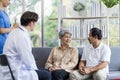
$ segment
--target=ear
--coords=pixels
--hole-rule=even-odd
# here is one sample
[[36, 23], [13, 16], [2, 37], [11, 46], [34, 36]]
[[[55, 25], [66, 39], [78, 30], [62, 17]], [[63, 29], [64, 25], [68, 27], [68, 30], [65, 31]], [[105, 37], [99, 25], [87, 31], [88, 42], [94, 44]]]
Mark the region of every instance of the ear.
[[33, 25], [33, 21], [32, 21], [27, 25], [32, 26]]
[[96, 34], [95, 38], [98, 39], [98, 36]]

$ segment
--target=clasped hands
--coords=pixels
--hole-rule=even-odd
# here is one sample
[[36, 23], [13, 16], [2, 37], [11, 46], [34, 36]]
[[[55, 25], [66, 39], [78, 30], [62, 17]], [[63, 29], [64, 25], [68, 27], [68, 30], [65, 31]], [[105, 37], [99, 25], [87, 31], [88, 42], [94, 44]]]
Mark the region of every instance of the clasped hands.
[[48, 68], [50, 70], [48, 71], [58, 70], [56, 69], [61, 69], [61, 67], [59, 66], [52, 66]]
[[80, 67], [79, 68], [79, 72], [83, 75], [91, 73], [91, 69], [89, 68], [87, 68], [82, 66]]

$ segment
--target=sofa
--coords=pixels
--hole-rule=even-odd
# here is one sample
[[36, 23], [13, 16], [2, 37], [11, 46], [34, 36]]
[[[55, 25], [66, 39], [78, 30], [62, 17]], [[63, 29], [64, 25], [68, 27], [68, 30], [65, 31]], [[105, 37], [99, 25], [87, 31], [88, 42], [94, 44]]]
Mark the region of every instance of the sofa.
[[[120, 46], [118, 47], [110, 47], [112, 55], [111, 53], [111, 60], [109, 66], [110, 73], [109, 74], [107, 80], [112, 80], [119, 79], [120, 80]], [[33, 47], [35, 48], [32, 48], [32, 52], [35, 58], [37, 66], [39, 67], [37, 68], [44, 68], [45, 66], [45, 64], [49, 55], [52, 48], [37, 47]], [[83, 51], [83, 48], [78, 48], [79, 53], [79, 57], [80, 59]]]

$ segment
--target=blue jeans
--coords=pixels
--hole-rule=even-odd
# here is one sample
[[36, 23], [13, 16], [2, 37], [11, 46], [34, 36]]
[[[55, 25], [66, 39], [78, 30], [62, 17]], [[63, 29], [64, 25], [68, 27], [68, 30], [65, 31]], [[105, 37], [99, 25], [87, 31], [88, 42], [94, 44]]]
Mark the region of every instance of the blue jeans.
[[68, 72], [63, 69], [59, 69], [61, 70], [55, 70], [51, 72], [52, 78], [52, 80], [65, 80], [69, 78], [69, 72]]
[[51, 80], [51, 76], [49, 71], [46, 69], [41, 69], [37, 70], [34, 71], [36, 71], [38, 75], [38, 79], [41, 80]]

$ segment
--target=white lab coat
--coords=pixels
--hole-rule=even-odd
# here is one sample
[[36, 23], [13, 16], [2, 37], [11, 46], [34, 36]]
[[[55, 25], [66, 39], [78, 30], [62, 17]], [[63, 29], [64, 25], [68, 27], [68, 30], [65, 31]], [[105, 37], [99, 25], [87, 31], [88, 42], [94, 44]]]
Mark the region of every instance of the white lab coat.
[[[34, 57], [33, 57], [31, 44], [29, 34], [27, 30], [26, 28], [25, 30], [25, 28], [21, 26], [21, 27], [18, 28], [9, 33], [9, 35], [7, 39], [4, 47], [3, 54], [6, 54], [7, 56], [11, 67], [14, 75], [15, 76], [15, 80], [38, 80], [38, 76], [35, 70], [37, 70], [37, 68]], [[4, 67], [2, 70], [3, 76], [3, 80], [12, 80], [8, 78], [10, 78], [10, 76], [8, 70], [8, 68]]]

